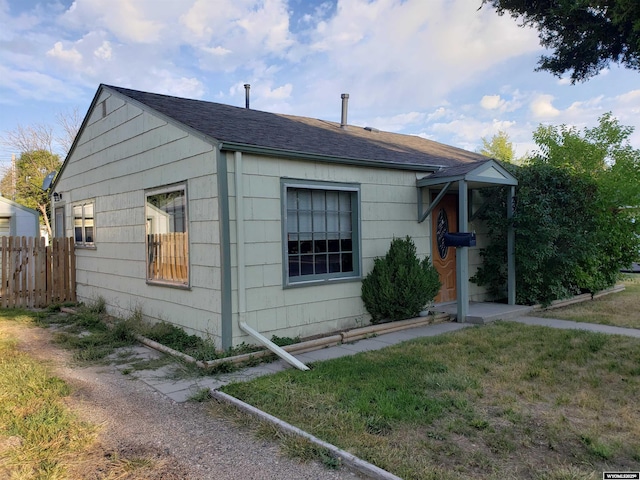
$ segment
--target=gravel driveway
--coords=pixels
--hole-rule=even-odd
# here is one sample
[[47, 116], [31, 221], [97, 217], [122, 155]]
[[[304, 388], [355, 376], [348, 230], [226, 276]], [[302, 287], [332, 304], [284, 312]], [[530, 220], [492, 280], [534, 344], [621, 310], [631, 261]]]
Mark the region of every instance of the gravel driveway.
[[326, 469], [319, 463], [299, 461], [283, 456], [276, 442], [258, 439], [247, 429], [237, 427], [231, 420], [212, 416], [206, 403], [176, 403], [140, 381], [132, 378], [111, 367], [79, 367], [70, 365], [68, 353], [50, 344], [51, 331], [25, 327], [16, 332], [24, 349], [34, 356], [51, 363], [57, 375], [72, 385], [74, 392], [68, 404], [85, 419], [101, 426], [95, 451], [90, 458], [78, 466], [78, 478], [112, 478], [105, 470], [107, 464], [115, 459], [140, 458], [151, 459], [154, 466], [149, 473], [124, 476], [117, 478], [192, 479], [355, 479], [362, 477], [343, 469], [336, 471]]

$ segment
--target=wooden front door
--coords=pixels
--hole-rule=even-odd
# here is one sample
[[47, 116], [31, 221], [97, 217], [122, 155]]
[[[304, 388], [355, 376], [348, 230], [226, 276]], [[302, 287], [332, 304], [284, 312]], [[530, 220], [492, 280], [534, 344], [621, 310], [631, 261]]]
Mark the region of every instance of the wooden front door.
[[457, 297], [456, 280], [456, 247], [444, 247], [444, 233], [449, 232], [457, 232], [458, 228], [457, 214], [458, 204], [458, 197], [454, 195], [445, 195], [436, 207], [431, 214], [432, 222], [432, 258], [433, 264], [439, 274], [442, 286], [434, 301], [437, 303], [455, 301]]

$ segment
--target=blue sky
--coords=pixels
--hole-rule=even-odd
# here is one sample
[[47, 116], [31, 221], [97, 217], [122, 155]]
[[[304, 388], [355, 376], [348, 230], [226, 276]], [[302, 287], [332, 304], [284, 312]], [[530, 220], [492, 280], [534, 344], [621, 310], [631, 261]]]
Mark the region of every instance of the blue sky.
[[[519, 155], [535, 150], [531, 134], [539, 124], [572, 125], [581, 128], [595, 125], [599, 116], [610, 110], [623, 124], [636, 127], [631, 143], [640, 149], [640, 73], [613, 66], [586, 83], [573, 85], [546, 72], [534, 72], [539, 55], [543, 53], [534, 30], [519, 28], [512, 18], [498, 16], [490, 7], [479, 8], [482, 0], [350, 0], [344, 1], [260, 0], [0, 0], [0, 134], [36, 123], [56, 124], [56, 115], [77, 109], [84, 115], [100, 83], [244, 106], [244, 83], [251, 83], [251, 108], [340, 121], [341, 93], [349, 93], [349, 123], [420, 136], [474, 151], [500, 129], [508, 133]], [[7, 162], [14, 152], [0, 145], [0, 162]]]

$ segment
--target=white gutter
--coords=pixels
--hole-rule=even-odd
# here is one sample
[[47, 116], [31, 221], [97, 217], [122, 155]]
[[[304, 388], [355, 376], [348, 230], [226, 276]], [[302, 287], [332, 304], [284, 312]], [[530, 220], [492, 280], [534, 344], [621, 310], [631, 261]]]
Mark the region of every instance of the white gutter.
[[245, 322], [246, 310], [245, 253], [244, 224], [244, 206], [242, 153], [235, 150], [234, 155], [235, 166], [234, 171], [235, 189], [236, 211], [236, 241], [237, 263], [237, 283], [238, 305], [238, 321], [240, 329], [251, 336], [278, 356], [297, 368], [301, 370], [310, 370], [307, 366], [298, 360], [293, 356], [252, 328]]
[[242, 153], [237, 151], [234, 154], [234, 162], [235, 166], [234, 171], [236, 210], [236, 240], [237, 262], [237, 284], [238, 306], [238, 321], [243, 324], [246, 312], [245, 257], [244, 220], [244, 202], [242, 166]]

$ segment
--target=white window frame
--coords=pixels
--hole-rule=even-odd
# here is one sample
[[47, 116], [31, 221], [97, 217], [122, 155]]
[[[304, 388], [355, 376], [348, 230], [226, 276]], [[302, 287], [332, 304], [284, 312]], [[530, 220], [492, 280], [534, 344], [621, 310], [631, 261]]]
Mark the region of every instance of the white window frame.
[[[79, 247], [91, 248], [95, 248], [96, 231], [95, 206], [95, 200], [91, 199], [82, 202], [74, 203], [72, 207], [72, 213], [75, 245]], [[88, 241], [89, 236], [87, 232], [90, 227], [92, 233]], [[76, 215], [76, 209], [80, 209], [80, 217]], [[78, 218], [80, 219], [80, 226], [75, 225]], [[77, 228], [80, 228], [80, 238], [78, 235]], [[88, 213], [90, 209], [91, 214]]]

